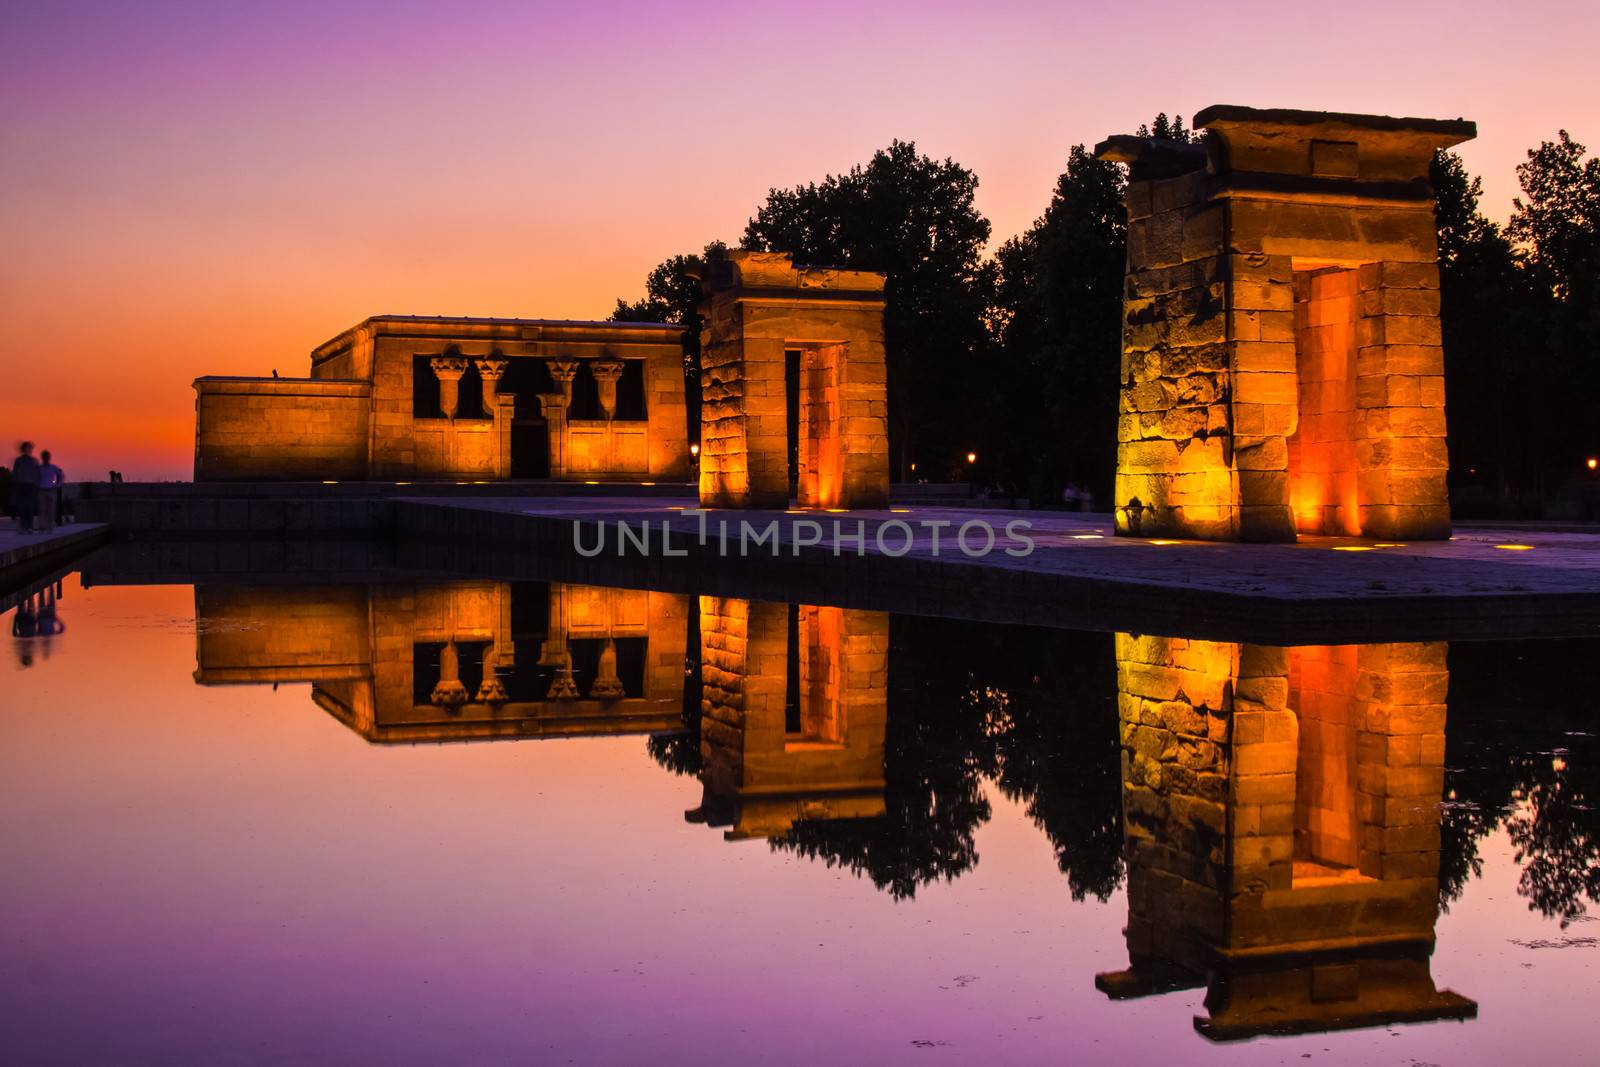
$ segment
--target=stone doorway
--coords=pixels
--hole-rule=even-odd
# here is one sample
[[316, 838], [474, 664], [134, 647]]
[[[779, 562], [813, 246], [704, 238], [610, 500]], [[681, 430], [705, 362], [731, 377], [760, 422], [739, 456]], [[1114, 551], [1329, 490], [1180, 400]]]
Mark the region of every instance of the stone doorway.
[[1362, 434], [1357, 422], [1356, 374], [1357, 370], [1357, 325], [1360, 317], [1358, 271], [1353, 267], [1295, 262], [1293, 271], [1295, 343], [1298, 415], [1295, 430], [1287, 440], [1289, 495], [1297, 534], [1357, 536], [1361, 533], [1357, 471], [1357, 443]]
[[514, 479], [544, 479], [550, 477], [549, 426], [544, 418], [518, 418], [512, 421], [510, 436], [510, 476]]
[[707, 295], [702, 362], [701, 503], [711, 507], [787, 508], [792, 499], [808, 509], [886, 508], [888, 499], [886, 370], [882, 342], [883, 275], [793, 265], [786, 255], [740, 252], [709, 266], [702, 281]]

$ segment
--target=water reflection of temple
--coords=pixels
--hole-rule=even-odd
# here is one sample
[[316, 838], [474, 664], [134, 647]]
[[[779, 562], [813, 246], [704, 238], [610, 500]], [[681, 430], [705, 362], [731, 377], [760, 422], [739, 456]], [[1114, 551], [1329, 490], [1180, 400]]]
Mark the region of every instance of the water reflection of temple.
[[703, 697], [701, 703], [702, 804], [686, 814], [687, 820], [724, 828], [727, 839], [770, 838], [786, 834], [797, 820], [827, 821], [878, 816], [884, 812], [884, 740], [887, 715], [888, 614], [880, 612], [704, 596], [699, 599]]
[[1447, 671], [1444, 643], [1283, 648], [1121, 634], [1116, 639], [1128, 888], [1128, 970], [1098, 975], [1096, 985], [1115, 999], [1205, 984], [1207, 1017], [1196, 1019], [1196, 1029], [1218, 1040], [1476, 1015], [1475, 1002], [1436, 987], [1429, 968], [1437, 916]]
[[681, 595], [560, 583], [468, 581], [432, 585], [196, 586], [198, 682], [205, 684], [310, 682], [315, 703], [371, 742], [414, 742], [641, 733], [680, 728], [689, 601]]

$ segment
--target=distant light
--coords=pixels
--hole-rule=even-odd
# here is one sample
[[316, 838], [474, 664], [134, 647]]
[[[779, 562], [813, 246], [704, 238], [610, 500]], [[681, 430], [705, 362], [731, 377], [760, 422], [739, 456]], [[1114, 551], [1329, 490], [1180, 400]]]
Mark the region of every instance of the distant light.
[[478, 485], [486, 485], [491, 483], [486, 480], [476, 480], [471, 484]]
[[972, 464], [976, 462], [977, 456], [975, 452], [970, 452], [966, 454], [966, 459], [969, 464]]
[[1084, 540], [1093, 539], [1103, 539], [1105, 535], [1090, 533], [1092, 534], [1084, 534], [1072, 535], [1072, 539]]
[[655, 486], [657, 483], [653, 481], [643, 481], [638, 484], [644, 486]]
[[900, 514], [904, 514], [911, 513], [912, 509], [906, 508], [890, 508], [891, 513]]
[[1600, 458], [1594, 457], [1589, 457], [1586, 461], [1586, 465], [1589, 470], [1594, 471], [1600, 466]]
[[600, 481], [589, 480], [584, 482], [584, 484], [589, 485], [596, 485], [600, 484]]
[[1535, 546], [1524, 544], [1500, 544], [1495, 546], [1497, 549], [1513, 551], [1525, 551], [1532, 550]]
[[1397, 548], [1408, 547], [1405, 543], [1394, 543], [1382, 542], [1380, 543], [1375, 543], [1373, 547], [1378, 548]]
[[335, 480], [324, 480], [321, 484], [328, 485], [335, 485], [339, 483]]
[[392, 484], [399, 486], [408, 486], [412, 484], [410, 481], [397, 481]]
[[826, 508], [825, 511], [829, 513], [846, 513], [849, 509], [839, 508]]
[[1179, 540], [1156, 539], [1147, 542], [1148, 544], [1160, 546], [1181, 545], [1183, 542]]
[[683, 506], [667, 506], [665, 510], [676, 510], [680, 511], [685, 510]]
[[910, 463], [910, 469], [913, 473], [916, 471], [917, 467], [916, 463]]
[[804, 509], [787, 509], [783, 512], [786, 514], [804, 514], [806, 513]]
[[1377, 546], [1363, 545], [1347, 545], [1343, 546], [1334, 546], [1333, 551], [1356, 552], [1363, 552], [1372, 550]]
[[1565, 770], [1567, 766], [1565, 759], [1561, 756], [1557, 756], [1552, 759], [1551, 764], [1553, 770], [1557, 772], [1561, 772]]

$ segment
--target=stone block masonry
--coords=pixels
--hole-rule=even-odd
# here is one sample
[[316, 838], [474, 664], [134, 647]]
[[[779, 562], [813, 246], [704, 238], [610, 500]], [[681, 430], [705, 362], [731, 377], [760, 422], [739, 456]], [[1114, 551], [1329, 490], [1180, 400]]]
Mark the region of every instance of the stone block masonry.
[[883, 338], [883, 274], [794, 265], [787, 255], [736, 251], [725, 260], [708, 264], [701, 280], [706, 294], [701, 362], [703, 391], [700, 496], [705, 507], [786, 509], [790, 500], [790, 445], [787, 412], [787, 362], [792, 351], [799, 357], [798, 502], [804, 508], [883, 508], [888, 504], [887, 391]]
[[1118, 533], [1223, 540], [1292, 541], [1301, 533], [1412, 540], [1448, 538], [1443, 362], [1438, 315], [1436, 236], [1426, 169], [1434, 152], [1475, 136], [1473, 123], [1220, 106], [1198, 113], [1194, 125], [1207, 131], [1201, 145], [1120, 136], [1098, 145], [1099, 158], [1129, 163], [1127, 260], [1115, 502]]
[[1121, 633], [1116, 638], [1128, 894], [1128, 970], [1099, 975], [1096, 984], [1114, 998], [1208, 983], [1207, 1015], [1196, 1027], [1215, 1039], [1473, 1015], [1475, 1003], [1435, 986], [1429, 966], [1436, 924], [1447, 669], [1443, 642], [1280, 647]]

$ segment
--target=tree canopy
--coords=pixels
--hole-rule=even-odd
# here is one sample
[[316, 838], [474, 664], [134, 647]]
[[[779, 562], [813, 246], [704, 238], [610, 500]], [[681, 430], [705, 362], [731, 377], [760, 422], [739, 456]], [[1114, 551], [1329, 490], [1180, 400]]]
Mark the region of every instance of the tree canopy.
[[[962, 456], [976, 450], [984, 480], [1013, 484], [1036, 501], [1052, 501], [1064, 485], [1082, 485], [1107, 502], [1114, 471], [1122, 290], [1127, 238], [1124, 169], [1073, 145], [1043, 213], [1027, 230], [985, 255], [992, 228], [975, 204], [979, 178], [959, 162], [922, 155], [913, 142], [897, 140], [845, 173], [770, 192], [746, 225], [740, 248], [790, 253], [800, 263], [882, 271], [888, 275], [885, 333], [889, 388], [891, 475], [897, 481], [965, 478]], [[1494, 225], [1480, 210], [1481, 183], [1453, 153], [1439, 153], [1429, 171], [1437, 199], [1442, 322], [1447, 367], [1453, 504], [1463, 515], [1532, 513], [1583, 474], [1583, 460], [1600, 449], [1600, 161], [1563, 131], [1530, 152], [1517, 172], [1522, 192], [1508, 226]], [[692, 435], [698, 422], [699, 286], [691, 274], [702, 258], [724, 254], [727, 246], [713, 241], [698, 255], [675, 255], [649, 272], [642, 301], [617, 301], [616, 319], [683, 323]], [[1141, 136], [1198, 141], [1181, 117], [1162, 113], [1137, 131]]]

